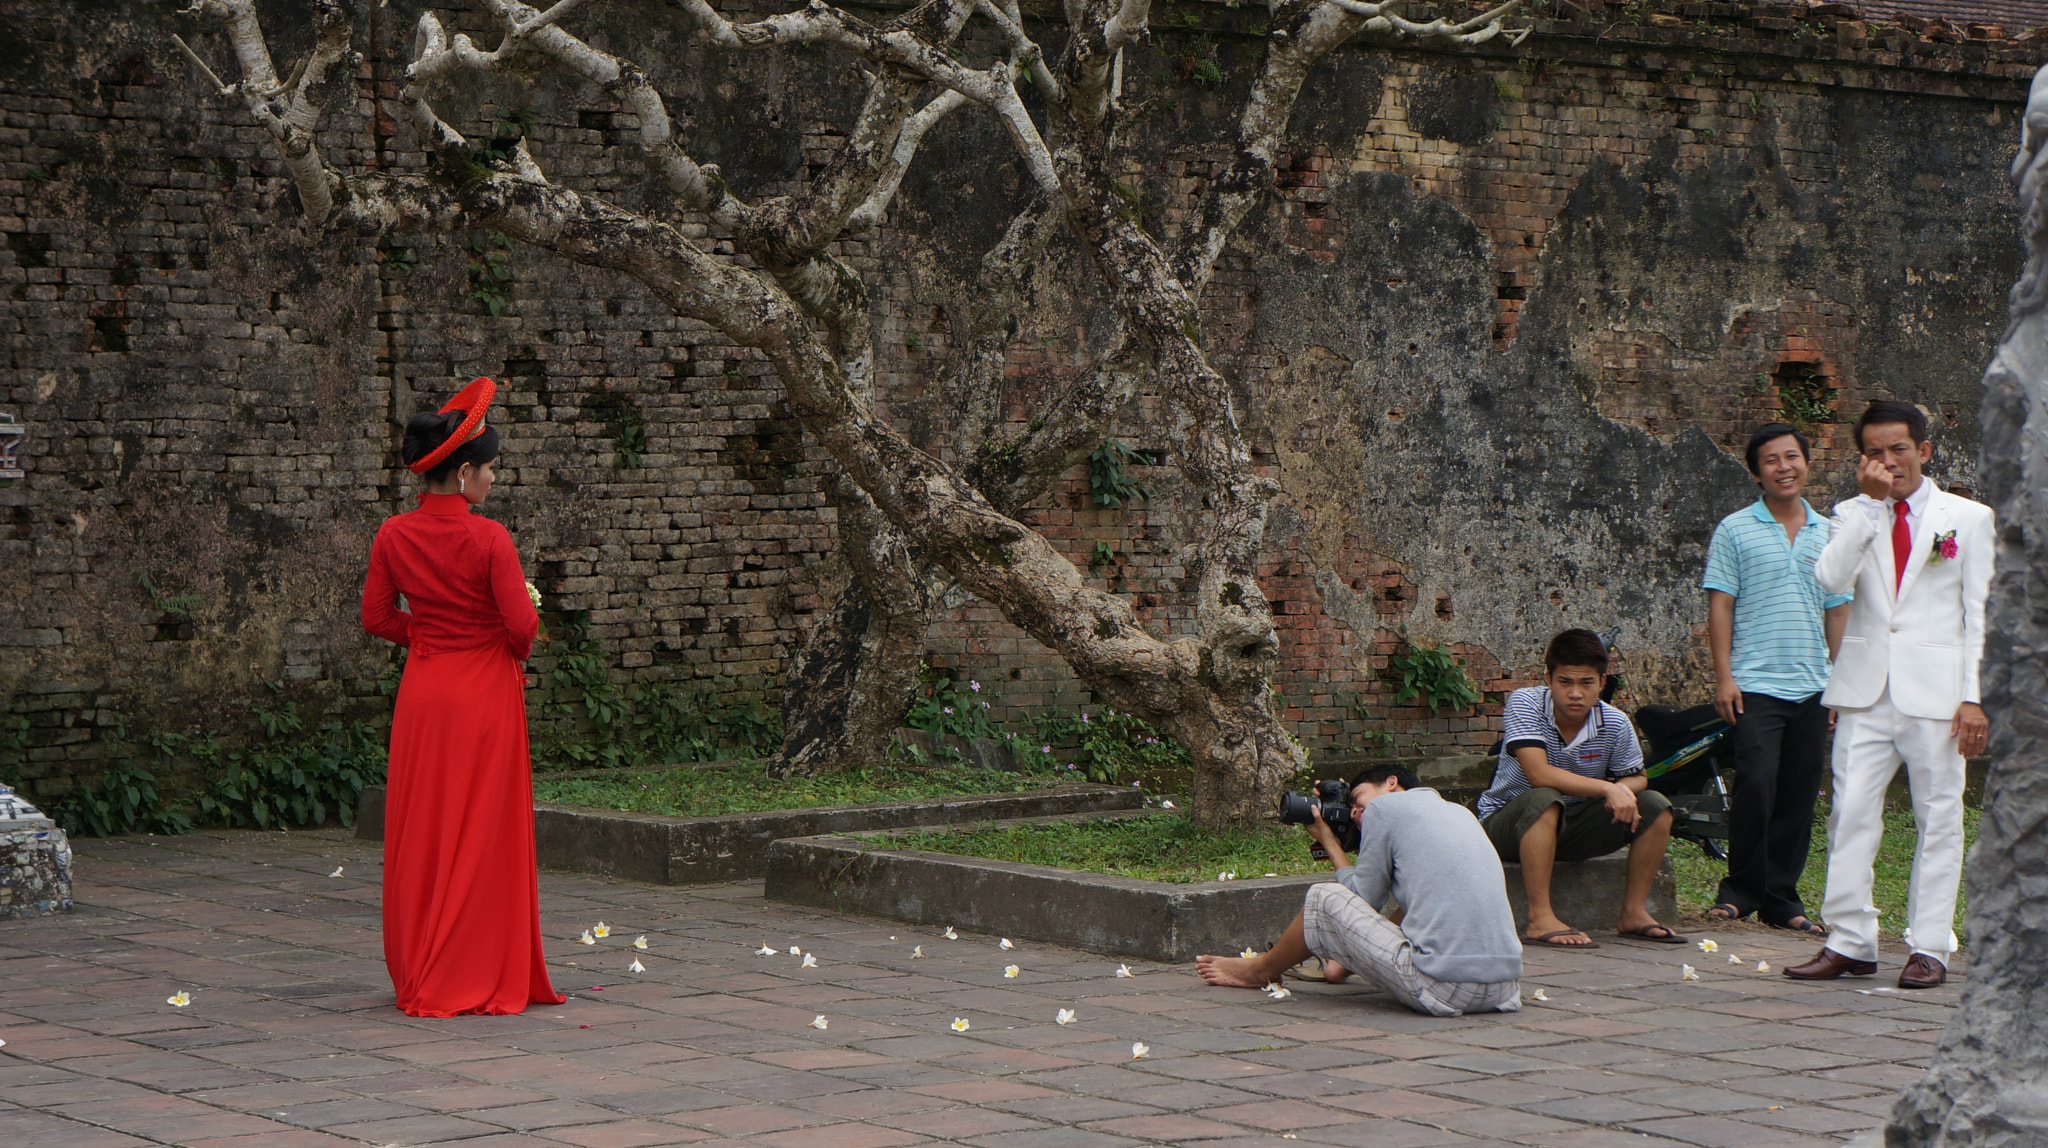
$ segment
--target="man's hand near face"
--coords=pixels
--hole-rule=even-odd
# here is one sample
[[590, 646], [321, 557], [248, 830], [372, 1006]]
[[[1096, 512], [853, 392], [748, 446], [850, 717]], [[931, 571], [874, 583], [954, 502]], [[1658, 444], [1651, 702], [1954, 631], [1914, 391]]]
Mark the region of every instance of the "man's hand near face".
[[1859, 490], [1863, 495], [1880, 502], [1890, 496], [1896, 479], [1894, 472], [1881, 458], [1870, 455], [1858, 455], [1857, 478]]
[[1344, 851], [1335, 831], [1322, 819], [1320, 803], [1310, 805], [1311, 820], [1306, 827], [1316, 841], [1324, 850], [1334, 869], [1342, 870], [1351, 864], [1348, 854]]

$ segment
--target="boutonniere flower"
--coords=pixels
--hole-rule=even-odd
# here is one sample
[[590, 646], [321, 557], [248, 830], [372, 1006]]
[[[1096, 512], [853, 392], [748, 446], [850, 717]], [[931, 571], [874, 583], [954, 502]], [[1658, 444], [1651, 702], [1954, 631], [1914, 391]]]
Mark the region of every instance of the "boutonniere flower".
[[1956, 558], [1958, 551], [1954, 529], [1935, 536], [1932, 540], [1928, 562], [1931, 564]]

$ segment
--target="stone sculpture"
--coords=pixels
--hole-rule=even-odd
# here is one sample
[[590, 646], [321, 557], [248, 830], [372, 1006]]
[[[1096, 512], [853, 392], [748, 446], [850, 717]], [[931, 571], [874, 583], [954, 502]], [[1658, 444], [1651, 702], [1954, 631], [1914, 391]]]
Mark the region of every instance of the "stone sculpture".
[[1927, 1077], [1903, 1094], [1884, 1133], [1887, 1148], [2038, 1145], [2048, 1143], [2048, 582], [2048, 533], [2041, 528], [2048, 503], [2048, 66], [2035, 75], [2026, 108], [2021, 151], [2011, 166], [2017, 180], [2028, 262], [2010, 295], [2011, 321], [1984, 379], [1982, 469], [1985, 497], [1998, 510], [1999, 550], [1990, 600], [1983, 668], [1984, 700], [1991, 722], [1989, 770], [1979, 837], [1967, 864], [1969, 976], [1960, 1007], [1944, 1033]]
[[46, 914], [71, 909], [71, 852], [65, 832], [9, 787], [0, 784], [0, 919]]

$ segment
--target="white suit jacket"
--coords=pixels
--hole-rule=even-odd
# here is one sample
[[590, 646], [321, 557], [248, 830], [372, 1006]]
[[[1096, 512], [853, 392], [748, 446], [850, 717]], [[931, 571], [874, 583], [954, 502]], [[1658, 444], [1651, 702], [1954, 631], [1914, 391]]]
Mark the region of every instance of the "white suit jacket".
[[[1979, 702], [1979, 669], [1985, 633], [1985, 609], [1995, 556], [1994, 512], [1987, 506], [1932, 488], [1920, 524], [1914, 529], [1908, 564], [1894, 592], [1894, 558], [1889, 526], [1875, 527], [1863, 506], [1848, 500], [1835, 505], [1833, 535], [1815, 564], [1816, 579], [1827, 592], [1855, 594], [1822, 704], [1838, 709], [1860, 709], [1874, 704], [1889, 687], [1893, 706], [1908, 716], [1949, 721], [1962, 702]], [[1931, 561], [1936, 538], [1954, 530], [1956, 558]]]

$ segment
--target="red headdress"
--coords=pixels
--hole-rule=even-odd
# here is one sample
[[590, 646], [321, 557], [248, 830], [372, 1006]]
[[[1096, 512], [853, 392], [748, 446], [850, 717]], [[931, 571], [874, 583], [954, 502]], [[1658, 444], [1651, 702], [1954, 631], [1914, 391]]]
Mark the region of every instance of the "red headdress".
[[464, 411], [467, 415], [453, 433], [438, 447], [409, 465], [411, 472], [423, 474], [440, 464], [454, 452], [484, 432], [486, 410], [495, 397], [496, 383], [487, 377], [478, 377], [437, 412]]

